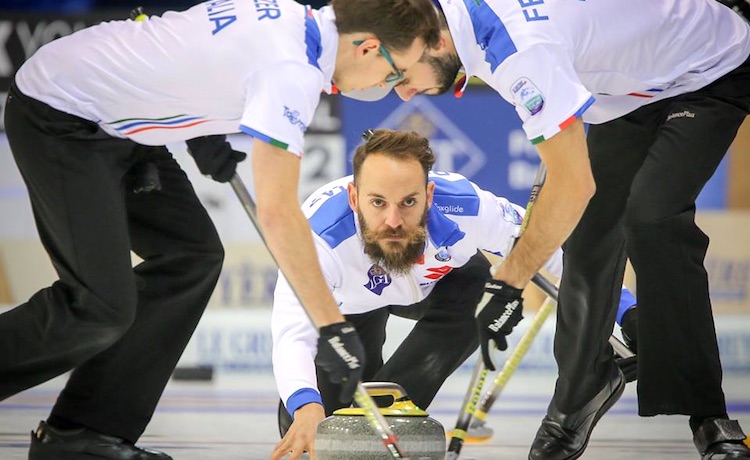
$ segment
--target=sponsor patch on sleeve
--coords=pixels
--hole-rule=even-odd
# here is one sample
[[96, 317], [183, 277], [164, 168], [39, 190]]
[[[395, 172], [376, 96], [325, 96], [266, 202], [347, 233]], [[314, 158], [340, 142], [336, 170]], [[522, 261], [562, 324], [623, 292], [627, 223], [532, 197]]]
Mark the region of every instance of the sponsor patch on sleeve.
[[514, 82], [511, 86], [511, 92], [517, 105], [524, 107], [532, 116], [540, 112], [544, 106], [544, 98], [540, 90], [526, 77], [521, 77]]
[[521, 225], [523, 218], [515, 208], [509, 203], [500, 203], [499, 202], [502, 214], [502, 218], [506, 221], [516, 225]]

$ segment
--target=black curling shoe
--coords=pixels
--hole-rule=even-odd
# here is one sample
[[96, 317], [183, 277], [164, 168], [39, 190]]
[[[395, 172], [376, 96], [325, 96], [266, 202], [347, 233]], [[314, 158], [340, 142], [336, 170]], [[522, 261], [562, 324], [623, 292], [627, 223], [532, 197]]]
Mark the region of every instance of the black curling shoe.
[[703, 422], [695, 432], [693, 440], [696, 447], [701, 456], [701, 460], [719, 460], [742, 459], [750, 459], [750, 449], [743, 442], [746, 437], [741, 428], [738, 421], [718, 418], [716, 419], [708, 419]]
[[161, 452], [137, 447], [120, 438], [106, 435], [84, 428], [65, 430], [57, 429], [42, 421], [36, 431], [31, 433], [31, 442], [28, 459], [33, 460], [94, 460], [98, 459], [109, 460], [172, 460], [171, 456]]
[[563, 414], [556, 409], [553, 400], [532, 444], [528, 460], [570, 460], [579, 458], [585, 450], [594, 427], [598, 421], [617, 401], [623, 393], [626, 382], [625, 378], [621, 371], [617, 369], [601, 391], [580, 410], [571, 414]]

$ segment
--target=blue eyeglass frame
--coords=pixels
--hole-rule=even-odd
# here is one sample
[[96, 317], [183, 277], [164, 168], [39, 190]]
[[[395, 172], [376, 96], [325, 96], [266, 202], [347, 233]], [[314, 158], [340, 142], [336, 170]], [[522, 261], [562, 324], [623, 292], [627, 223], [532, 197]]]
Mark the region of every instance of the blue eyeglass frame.
[[[396, 65], [390, 54], [384, 46], [380, 43], [379, 48], [380, 52], [387, 61], [394, 71], [385, 78], [385, 82], [389, 83], [394, 82], [400, 80], [404, 78], [404, 74]], [[357, 40], [352, 43], [356, 46], [361, 45], [365, 40]]]

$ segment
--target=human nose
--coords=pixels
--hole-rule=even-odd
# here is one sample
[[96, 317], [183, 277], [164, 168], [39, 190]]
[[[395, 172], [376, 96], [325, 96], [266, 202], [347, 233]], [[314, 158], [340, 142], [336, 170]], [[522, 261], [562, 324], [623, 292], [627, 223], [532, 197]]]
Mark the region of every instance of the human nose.
[[384, 223], [389, 227], [394, 229], [400, 227], [404, 221], [400, 209], [396, 206], [391, 206], [387, 211], [386, 209], [386, 214]]
[[398, 96], [404, 101], [408, 101], [416, 94], [416, 90], [412, 88], [401, 86], [395, 86], [394, 88]]

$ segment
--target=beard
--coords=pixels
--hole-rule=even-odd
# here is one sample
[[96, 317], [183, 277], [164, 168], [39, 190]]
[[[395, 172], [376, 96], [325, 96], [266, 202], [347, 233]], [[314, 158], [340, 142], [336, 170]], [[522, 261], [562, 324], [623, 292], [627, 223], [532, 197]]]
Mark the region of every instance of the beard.
[[[401, 275], [409, 272], [419, 256], [423, 254], [427, 235], [426, 228], [426, 209], [418, 226], [411, 230], [397, 229], [390, 229], [380, 232], [369, 228], [363, 218], [361, 213], [357, 213], [364, 244], [364, 251], [373, 262], [392, 274]], [[383, 243], [385, 250], [378, 241], [389, 237], [398, 237], [406, 239], [406, 246], [399, 242], [388, 241]]]
[[451, 89], [462, 67], [462, 64], [458, 56], [449, 53], [439, 56], [431, 56], [425, 53], [420, 60], [430, 65], [434, 73], [436, 80], [438, 89], [437, 94], [443, 94]]

